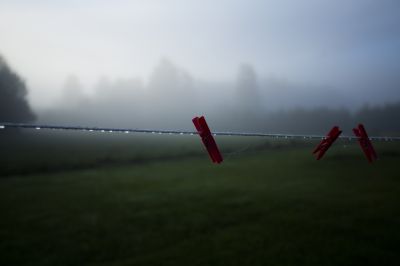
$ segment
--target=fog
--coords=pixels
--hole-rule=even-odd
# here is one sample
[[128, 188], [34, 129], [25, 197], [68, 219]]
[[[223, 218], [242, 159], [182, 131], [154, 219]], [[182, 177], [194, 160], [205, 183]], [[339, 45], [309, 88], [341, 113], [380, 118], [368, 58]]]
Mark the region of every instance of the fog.
[[[337, 0], [305, 0], [299, 1], [279, 0], [163, 1], [159, 0], [147, 1], [49, 1], [5, 0], [0, 3], [0, 52], [16, 72], [24, 79], [29, 91], [28, 99], [40, 122], [155, 128], [191, 128], [190, 119], [195, 115], [204, 114], [219, 129], [291, 131], [296, 123], [296, 131], [314, 134], [333, 123], [351, 125], [373, 109], [381, 112], [388, 121], [387, 110], [396, 110], [400, 97], [400, 52], [400, 2], [395, 0]], [[396, 127], [383, 127], [385, 132], [393, 132]], [[323, 113], [319, 122], [311, 117]]]
[[365, 105], [353, 109], [344, 107], [344, 103], [350, 98], [329, 88], [324, 90], [292, 84], [288, 81], [275, 78], [260, 79], [252, 66], [247, 64], [239, 65], [234, 81], [213, 82], [196, 79], [183, 69], [166, 59], [162, 59], [146, 81], [136, 78], [111, 80], [105, 77], [99, 79], [98, 83], [92, 88], [92, 93], [86, 94], [82, 84], [76, 76], [69, 76], [65, 82], [62, 95], [55, 103], [58, 107], [39, 111], [40, 122], [122, 127], [179, 129], [192, 130], [191, 118], [197, 115], [205, 115], [215, 130], [225, 130], [258, 131], [276, 133], [282, 132], [291, 133], [321, 134], [334, 125], [339, 125], [349, 132], [358, 122], [366, 122], [374, 134], [391, 134], [400, 132], [400, 101], [385, 104]]

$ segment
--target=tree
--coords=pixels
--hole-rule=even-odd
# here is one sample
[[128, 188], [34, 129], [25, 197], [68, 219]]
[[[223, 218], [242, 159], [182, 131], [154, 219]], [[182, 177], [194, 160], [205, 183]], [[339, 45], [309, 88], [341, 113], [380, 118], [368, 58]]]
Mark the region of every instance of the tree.
[[259, 97], [257, 76], [252, 65], [242, 64], [239, 69], [237, 76], [236, 86], [238, 106], [237, 107], [242, 111], [255, 113], [260, 110], [260, 99]]
[[28, 103], [26, 99], [27, 91], [26, 85], [22, 79], [9, 67], [4, 59], [0, 55], [0, 121], [7, 122], [29, 122], [34, 120], [35, 116]]

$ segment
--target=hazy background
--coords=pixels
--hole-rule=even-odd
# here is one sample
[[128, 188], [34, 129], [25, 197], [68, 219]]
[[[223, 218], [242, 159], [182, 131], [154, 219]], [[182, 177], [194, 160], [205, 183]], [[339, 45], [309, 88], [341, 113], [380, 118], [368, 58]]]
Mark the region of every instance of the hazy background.
[[0, 265], [90, 266], [155, 265], [171, 266], [188, 265], [232, 266], [243, 265], [282, 265], [289, 266], [332, 265], [399, 266], [400, 182], [399, 175], [400, 141], [373, 141], [379, 159], [370, 166], [356, 140], [341, 139], [335, 142], [320, 162], [311, 154], [320, 141], [316, 139], [275, 139], [252, 137], [215, 136], [224, 161], [218, 165], [212, 163], [199, 137], [187, 135], [129, 134], [50, 130], [18, 130], [1, 126], [3, 122], [47, 123], [63, 125], [195, 130], [191, 120], [194, 116], [205, 115], [212, 130], [282, 133], [325, 134], [333, 125], [339, 125], [346, 135], [352, 135], [351, 128], [362, 122], [370, 135], [400, 136], [400, 0], [179, 0], [34, 0], [0, 0]]
[[[3, 107], [1, 117], [5, 121], [34, 121], [41, 122], [130, 127], [169, 128], [192, 129], [191, 117], [205, 113], [214, 130], [238, 130], [301, 133], [323, 133], [336, 123], [348, 131], [355, 123], [363, 122], [373, 134], [394, 134], [400, 131], [400, 76], [400, 2], [395, 0], [340, 0], [336, 1], [318, 0], [291, 1], [287, 0], [251, 1], [229, 0], [181, 1], [177, 0], [161, 1], [100, 1], [12, 1], [2, 0], [0, 4], [0, 52], [10, 67], [9, 72], [15, 74], [20, 92], [17, 98], [25, 104], [11, 104], [11, 96], [1, 98]], [[33, 110], [23, 119], [11, 115], [29, 104]], [[10, 82], [2, 82], [2, 88], [9, 87]]]

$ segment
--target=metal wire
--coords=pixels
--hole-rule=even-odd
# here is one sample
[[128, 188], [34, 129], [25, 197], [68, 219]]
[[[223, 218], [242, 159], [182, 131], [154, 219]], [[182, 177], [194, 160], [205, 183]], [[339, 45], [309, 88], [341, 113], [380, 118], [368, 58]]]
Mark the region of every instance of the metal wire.
[[[98, 127], [78, 126], [53, 125], [43, 124], [32, 124], [0, 122], [0, 129], [12, 128], [33, 129], [39, 130], [42, 129], [65, 130], [78, 131], [101, 132], [118, 133], [138, 133], [159, 134], [182, 135], [196, 135], [199, 133], [194, 131], [175, 130], [153, 129], [141, 129], [119, 128]], [[215, 136], [233, 136], [256, 137], [265, 137], [277, 139], [323, 139], [326, 137], [322, 135], [312, 135], [290, 134], [282, 134], [260, 133], [232, 132], [211, 132]], [[370, 140], [379, 141], [400, 141], [400, 137], [382, 136], [384, 137], [370, 137]], [[347, 136], [343, 135], [338, 138], [345, 140], [358, 140], [358, 137], [352, 136]]]

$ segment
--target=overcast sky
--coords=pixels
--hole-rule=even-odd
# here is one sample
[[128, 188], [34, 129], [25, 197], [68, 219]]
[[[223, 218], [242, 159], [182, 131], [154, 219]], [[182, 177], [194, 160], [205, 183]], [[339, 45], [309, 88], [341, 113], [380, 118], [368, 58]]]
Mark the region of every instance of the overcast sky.
[[25, 78], [30, 90], [30, 98], [34, 105], [49, 105], [51, 100], [58, 95], [67, 76], [74, 74], [89, 88], [103, 75], [112, 78], [125, 77], [142, 77], [144, 81], [161, 58], [167, 58], [199, 79], [214, 80], [234, 80], [239, 64], [246, 63], [253, 65], [260, 77], [276, 76], [296, 83], [329, 86], [344, 92], [365, 94], [365, 100], [381, 102], [400, 99], [400, 1], [396, 0], [195, 0], [116, 0], [112, 1], [44, 0], [0, 0], [0, 53], [4, 55], [13, 68]]

